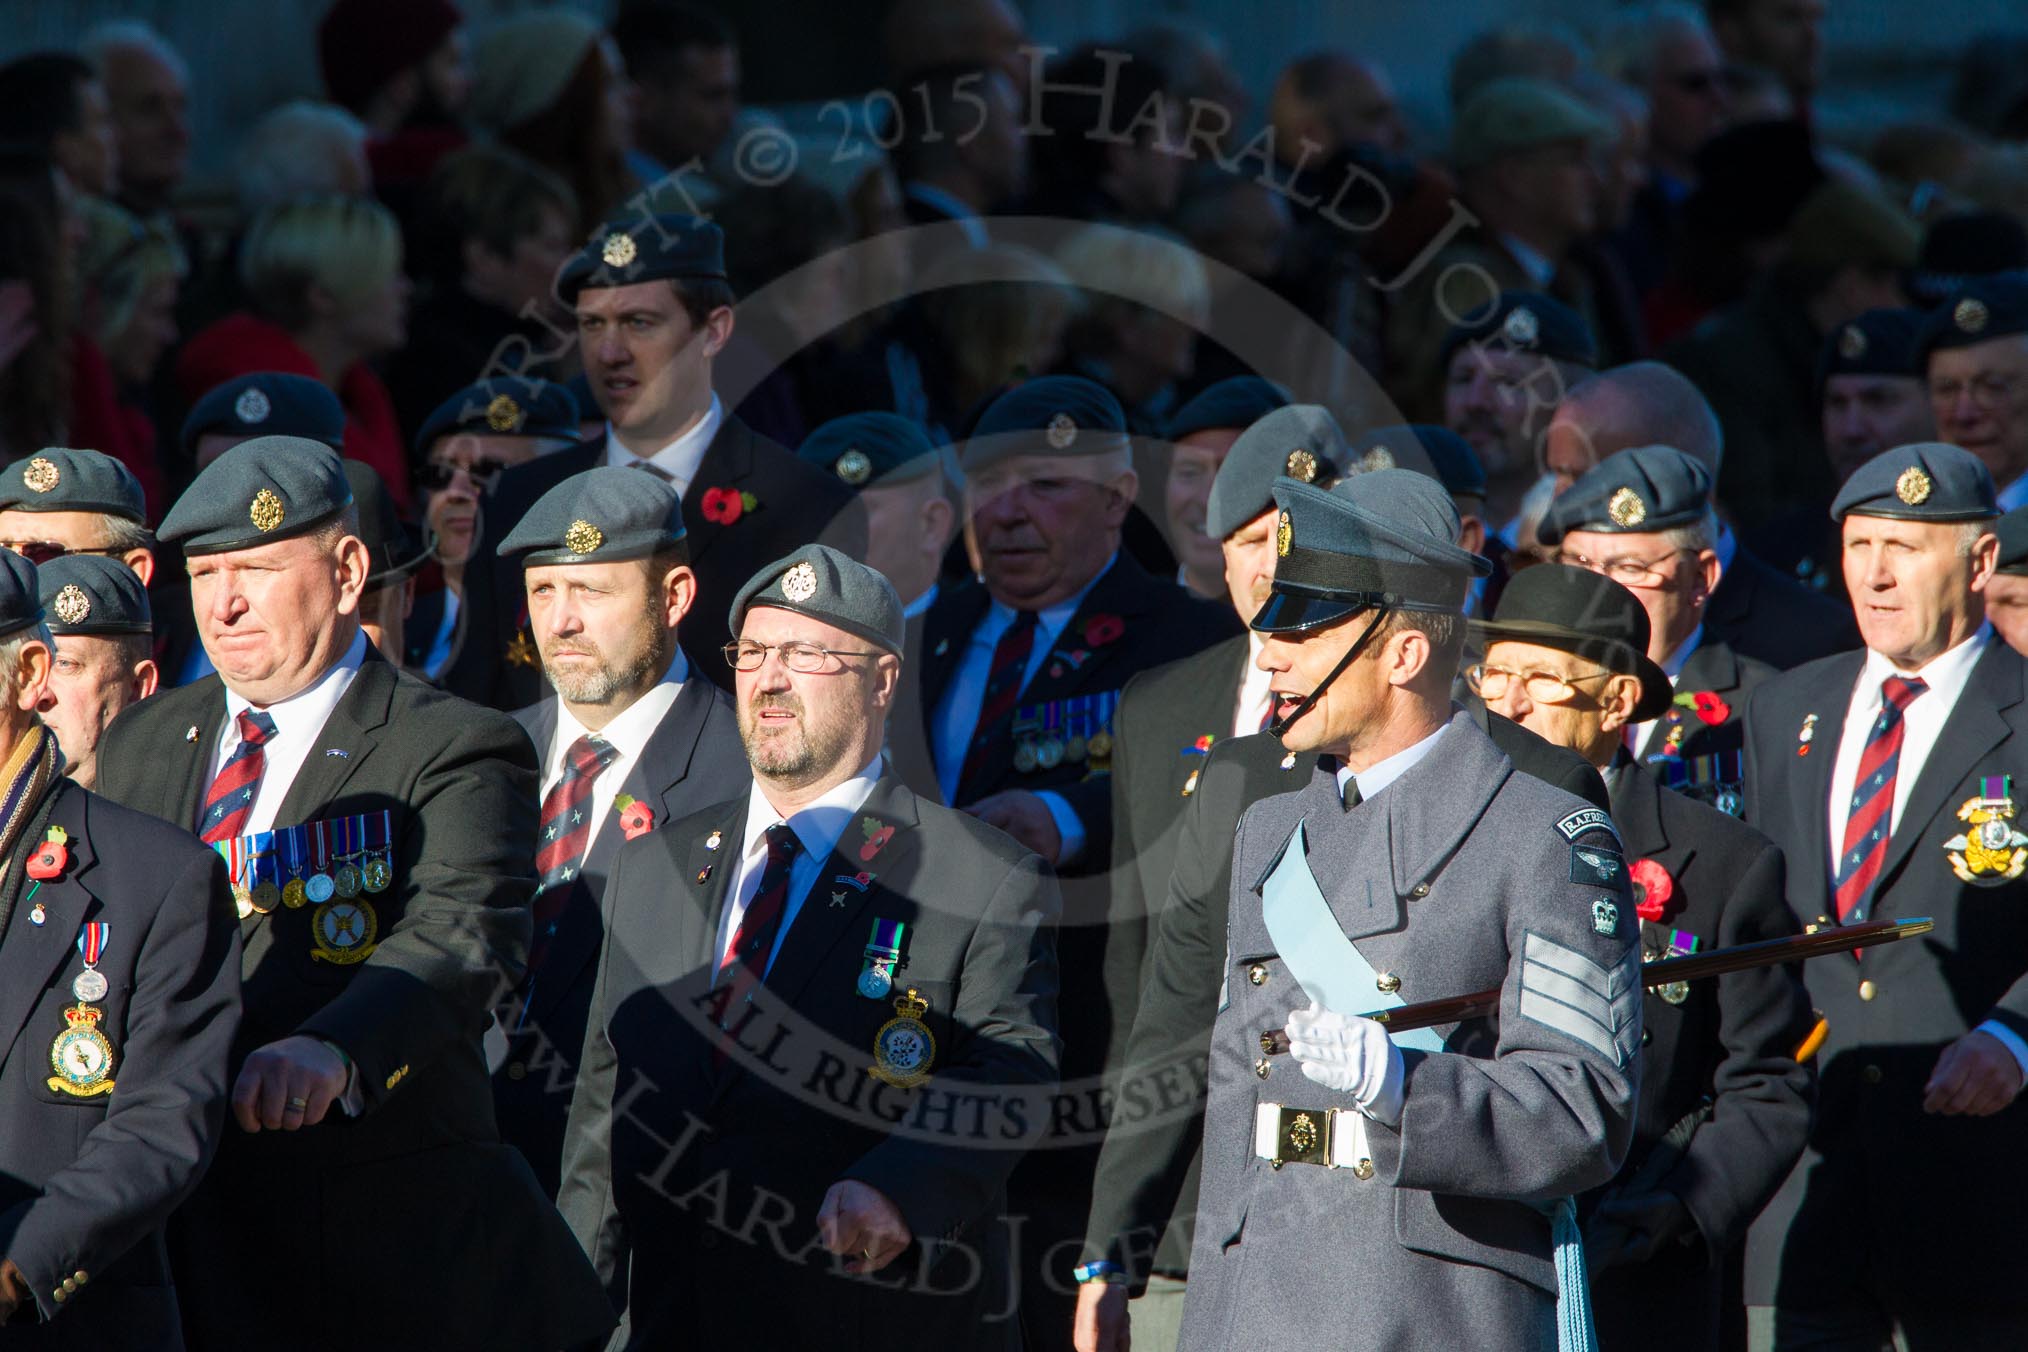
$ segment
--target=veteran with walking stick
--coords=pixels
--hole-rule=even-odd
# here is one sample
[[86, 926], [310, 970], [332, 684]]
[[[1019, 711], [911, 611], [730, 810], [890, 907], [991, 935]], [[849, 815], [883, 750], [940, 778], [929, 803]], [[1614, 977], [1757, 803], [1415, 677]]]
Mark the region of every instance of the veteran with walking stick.
[[[1640, 1027], [1637, 922], [1617, 839], [1605, 812], [1516, 770], [1449, 694], [1462, 644], [1464, 595], [1487, 563], [1452, 543], [1456, 514], [1438, 483], [1407, 471], [1378, 470], [1334, 495], [1289, 480], [1276, 483], [1278, 562], [1270, 600], [1253, 619], [1276, 704], [1276, 730], [1290, 751], [1326, 753], [1303, 788], [1256, 803], [1242, 818], [1235, 846], [1225, 990], [1213, 1035], [1202, 1188], [1181, 1346], [1207, 1350], [1281, 1339], [1326, 1340], [1336, 1348], [1455, 1347], [1521, 1349], [1584, 1347], [1590, 1326], [1572, 1196], [1610, 1178], [1630, 1141]], [[1394, 1037], [1361, 1011], [1496, 985], [1502, 990], [1497, 1016]], [[1286, 1023], [1293, 1058], [1264, 1056], [1260, 1035]]]

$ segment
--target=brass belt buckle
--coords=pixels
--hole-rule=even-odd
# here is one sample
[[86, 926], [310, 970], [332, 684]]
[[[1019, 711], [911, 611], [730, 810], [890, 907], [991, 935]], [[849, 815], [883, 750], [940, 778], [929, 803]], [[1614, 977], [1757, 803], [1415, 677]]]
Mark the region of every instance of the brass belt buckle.
[[1331, 1159], [1334, 1124], [1333, 1114], [1327, 1110], [1310, 1110], [1282, 1107], [1277, 1109], [1276, 1155], [1270, 1162], [1272, 1168], [1278, 1169], [1285, 1163], [1294, 1162], [1328, 1167]]

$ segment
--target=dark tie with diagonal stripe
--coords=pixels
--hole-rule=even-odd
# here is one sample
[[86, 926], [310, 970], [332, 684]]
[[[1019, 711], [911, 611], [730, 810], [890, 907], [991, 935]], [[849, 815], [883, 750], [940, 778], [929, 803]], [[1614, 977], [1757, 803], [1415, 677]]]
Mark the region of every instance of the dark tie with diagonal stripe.
[[974, 733], [967, 747], [952, 803], [962, 806], [976, 801], [983, 786], [980, 781], [989, 748], [1010, 735], [1013, 716], [1036, 635], [1037, 617], [1035, 612], [1019, 611], [995, 647]]
[[1905, 735], [1904, 711], [1928, 686], [1920, 679], [1895, 676], [1882, 682], [1883, 706], [1866, 742], [1854, 784], [1842, 850], [1838, 862], [1835, 902], [1839, 923], [1863, 918], [1862, 909], [1881, 871], [1891, 830], [1899, 755]]
[[791, 869], [801, 844], [788, 824], [779, 822], [765, 829], [766, 858], [756, 892], [745, 908], [720, 963], [721, 976], [737, 965], [749, 981], [758, 982], [764, 973], [786, 910]]
[[264, 745], [277, 731], [272, 717], [264, 711], [244, 710], [236, 718], [241, 741], [219, 769], [210, 786], [198, 824], [200, 839], [208, 844], [240, 837], [251, 814], [251, 803], [265, 767]]
[[576, 876], [590, 835], [592, 819], [585, 809], [598, 776], [617, 756], [617, 748], [603, 739], [588, 734], [575, 740], [566, 751], [562, 775], [544, 798], [541, 808], [536, 866], [540, 885], [533, 903], [534, 933], [527, 968], [535, 973], [574, 890], [568, 885]]

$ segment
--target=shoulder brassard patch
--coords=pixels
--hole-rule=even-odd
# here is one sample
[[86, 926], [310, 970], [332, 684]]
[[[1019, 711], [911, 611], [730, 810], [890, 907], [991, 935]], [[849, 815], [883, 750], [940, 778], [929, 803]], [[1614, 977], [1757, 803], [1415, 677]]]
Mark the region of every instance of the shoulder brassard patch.
[[1570, 881], [1574, 883], [1593, 885], [1618, 891], [1627, 886], [1628, 875], [1624, 857], [1614, 850], [1599, 846], [1573, 845], [1571, 849]]
[[1566, 816], [1555, 824], [1555, 828], [1566, 841], [1573, 842], [1581, 835], [1590, 830], [1601, 829], [1611, 834], [1616, 842], [1620, 840], [1609, 813], [1594, 806], [1588, 806]]

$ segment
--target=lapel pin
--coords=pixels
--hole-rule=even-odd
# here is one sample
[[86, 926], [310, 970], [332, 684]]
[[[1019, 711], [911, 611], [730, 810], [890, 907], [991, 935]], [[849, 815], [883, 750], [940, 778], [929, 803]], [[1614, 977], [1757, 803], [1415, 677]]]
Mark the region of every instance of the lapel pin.
[[934, 649], [934, 655], [938, 657], [942, 657], [948, 652], [950, 645], [948, 637], [939, 639]]
[[185, 735], [185, 739], [186, 743], [195, 743], [199, 735], [199, 730], [196, 725], [192, 725], [187, 728]]
[[843, 908], [846, 902], [846, 897], [844, 892], [840, 891], [833, 891], [830, 897], [830, 906], [833, 908]]
[[713, 829], [704, 842], [704, 848], [710, 851], [715, 851], [720, 847], [722, 840], [722, 832]]
[[328, 748], [325, 752], [326, 757], [349, 758], [349, 753], [347, 750], [338, 748]]
[[1798, 745], [1796, 754], [1800, 757], [1808, 755], [1814, 736], [1814, 727], [1818, 720], [1818, 716], [1814, 713], [1808, 713], [1798, 735]]
[[32, 925], [42, 926], [47, 918], [47, 913], [43, 904], [38, 902], [33, 906], [29, 918]]
[[711, 873], [711, 867], [708, 865], [700, 870], [696, 876], [696, 881], [700, 884], [706, 883]]
[[1293, 769], [1296, 761], [1296, 753], [1290, 752], [1284, 757], [1280, 763], [1280, 768], [1285, 771]]

